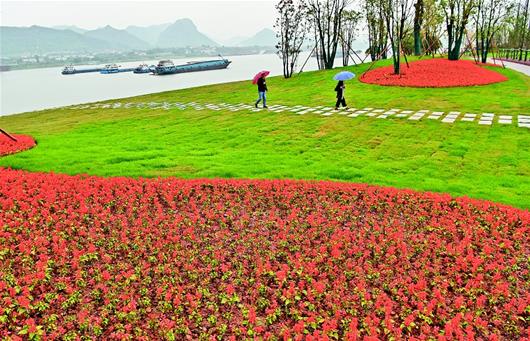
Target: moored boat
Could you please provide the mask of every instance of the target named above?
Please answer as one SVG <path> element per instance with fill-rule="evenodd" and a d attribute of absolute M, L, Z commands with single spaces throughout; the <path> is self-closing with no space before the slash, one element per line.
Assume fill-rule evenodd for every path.
<path fill-rule="evenodd" d="M 145 64 L 141 64 L 133 70 L 133 73 L 140 74 L 144 73 L 148 73 L 152 72 L 152 71 L 155 67 L 154 65 L 150 66 L 144 63 Z"/>
<path fill-rule="evenodd" d="M 161 75 L 181 73 L 203 71 L 212 70 L 223 69 L 227 68 L 231 61 L 221 57 L 221 60 L 214 60 L 194 62 L 189 62 L 185 64 L 180 65 L 176 65 L 170 60 L 164 60 L 160 61 L 156 67 L 151 72 L 157 75 Z"/>
<path fill-rule="evenodd" d="M 72 65 L 66 65 L 63 69 L 61 73 L 64 75 L 69 75 L 81 73 L 100 72 L 101 68 L 90 68 L 78 69 L 76 68 Z"/>
<path fill-rule="evenodd" d="M 74 66 L 72 65 L 68 65 L 64 67 L 61 73 L 64 75 L 73 74 L 77 73 L 76 72 L 76 70 Z"/>
<path fill-rule="evenodd" d="M 117 64 L 106 64 L 104 68 L 100 70 L 100 73 L 103 74 L 107 74 L 116 73 L 120 72 L 119 68 Z"/>

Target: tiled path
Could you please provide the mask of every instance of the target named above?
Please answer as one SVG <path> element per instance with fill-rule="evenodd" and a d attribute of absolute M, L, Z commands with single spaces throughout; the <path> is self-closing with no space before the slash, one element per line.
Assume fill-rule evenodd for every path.
<path fill-rule="evenodd" d="M 444 124 L 453 124 L 456 122 L 463 122 L 469 124 L 477 124 L 483 126 L 490 126 L 494 124 L 505 125 L 511 125 L 515 124 L 519 127 L 524 128 L 530 128 L 530 114 L 509 115 L 505 114 L 487 113 L 464 113 L 456 111 L 447 112 L 431 111 L 427 109 L 421 110 L 404 110 L 396 108 L 387 109 L 375 108 L 352 108 L 345 110 L 336 111 L 334 108 L 322 106 L 310 107 L 298 105 L 294 106 L 272 105 L 267 109 L 257 108 L 251 105 L 245 104 L 233 104 L 223 103 L 217 104 L 189 102 L 190 103 L 174 102 L 158 102 L 130 103 L 115 102 L 111 103 L 101 103 L 72 106 L 66 108 L 73 109 L 104 109 L 127 108 L 152 109 L 162 109 L 166 110 L 173 109 L 185 109 L 221 111 L 246 111 L 255 112 L 266 110 L 272 113 L 280 113 L 285 112 L 300 115 L 308 114 L 326 116 L 341 115 L 353 118 L 364 116 L 379 119 L 406 119 L 414 121 L 425 120 L 439 121 Z"/>

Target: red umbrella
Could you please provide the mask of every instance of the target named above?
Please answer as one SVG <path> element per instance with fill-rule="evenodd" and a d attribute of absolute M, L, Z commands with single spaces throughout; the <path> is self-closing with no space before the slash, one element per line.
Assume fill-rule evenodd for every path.
<path fill-rule="evenodd" d="M 261 71 L 254 76 L 252 83 L 254 84 L 258 83 L 257 82 L 260 78 L 268 76 L 270 73 L 270 71 L 269 71 L 263 70 L 265 71 Z"/>

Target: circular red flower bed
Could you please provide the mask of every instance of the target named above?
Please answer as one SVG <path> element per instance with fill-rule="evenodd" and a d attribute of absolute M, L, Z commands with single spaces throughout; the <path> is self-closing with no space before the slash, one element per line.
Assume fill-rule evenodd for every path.
<path fill-rule="evenodd" d="M 5 135 L 0 132 L 0 156 L 3 156 L 16 153 L 22 151 L 32 148 L 36 145 L 34 140 L 32 137 L 24 135 L 11 135 L 18 141 L 14 141 Z"/>
<path fill-rule="evenodd" d="M 325 182 L 103 178 L 34 173 L 4 169 L 0 171 L 0 337 L 41 336 L 48 338 L 119 338 L 150 339 L 159 338 L 194 339 L 216 337 L 226 339 L 291 337 L 299 340 L 305 335 L 320 339 L 433 338 L 444 340 L 481 338 L 516 339 L 528 335 L 529 299 L 530 212 L 491 203 L 442 195 L 355 184 Z"/>
<path fill-rule="evenodd" d="M 395 76 L 393 66 L 382 67 L 369 71 L 360 77 L 360 82 L 389 86 L 420 87 L 457 87 L 466 86 L 483 85 L 501 82 L 508 79 L 503 75 L 485 68 L 476 64 L 472 61 L 466 60 L 451 61 L 444 59 L 431 59 L 427 60 L 422 60 L 409 63 L 409 68 L 404 62 L 401 66 L 402 74 Z"/>

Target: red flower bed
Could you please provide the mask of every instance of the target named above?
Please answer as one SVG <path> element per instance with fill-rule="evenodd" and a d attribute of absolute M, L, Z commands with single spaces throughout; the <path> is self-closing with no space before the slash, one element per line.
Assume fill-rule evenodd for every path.
<path fill-rule="evenodd" d="M 466 86 L 483 85 L 501 82 L 508 79 L 503 75 L 480 66 L 469 60 L 450 61 L 445 59 L 431 59 L 427 60 L 422 60 L 409 63 L 410 67 L 409 69 L 404 62 L 401 66 L 402 74 L 395 76 L 393 66 L 382 67 L 368 71 L 360 78 L 360 82 L 389 86 L 420 87 L 457 87 Z"/>
<path fill-rule="evenodd" d="M 4 134 L 0 133 L 0 156 L 3 156 L 16 153 L 22 151 L 29 149 L 35 146 L 35 142 L 33 138 L 29 136 L 23 135 L 11 135 L 17 139 L 17 142 L 10 139 Z"/>
<path fill-rule="evenodd" d="M 65 336 L 72 338 L 191 338 L 279 338 L 336 339 L 436 338 L 440 340 L 513 339 L 528 337 L 529 301 L 530 213 L 498 204 L 442 195 L 355 184 L 323 182 L 99 178 L 22 172 L 4 169 L 0 171 L 0 337 L 14 338 L 40 335 L 53 339 Z"/>

